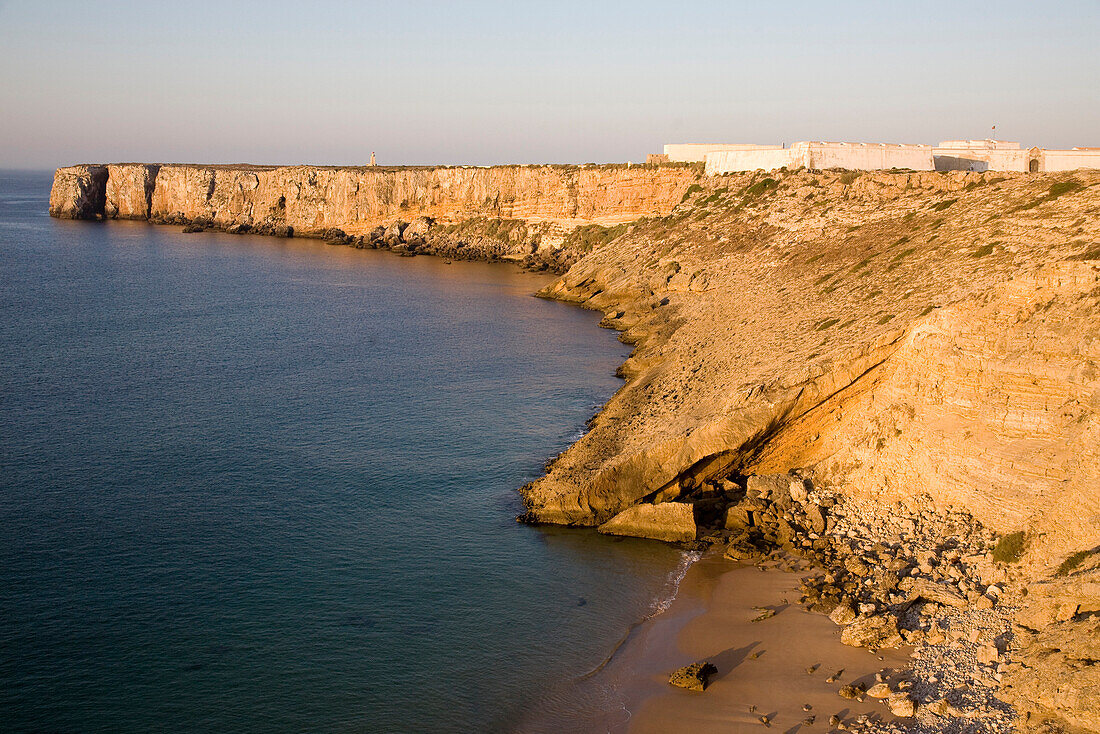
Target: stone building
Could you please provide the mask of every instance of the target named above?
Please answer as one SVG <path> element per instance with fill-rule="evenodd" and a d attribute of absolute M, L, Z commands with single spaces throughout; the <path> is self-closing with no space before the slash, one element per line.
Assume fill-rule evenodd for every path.
<path fill-rule="evenodd" d="M 711 175 L 754 170 L 774 170 L 782 168 L 873 170 L 904 169 L 926 171 L 1006 171 L 1029 172 L 1064 171 L 1082 168 L 1100 168 L 1100 148 L 1046 149 L 1036 148 L 1022 149 L 1018 142 L 987 140 L 942 141 L 938 146 L 906 144 L 877 144 L 846 142 L 803 141 L 789 145 L 727 144 L 667 144 L 661 157 L 673 162 L 704 162 L 706 173 Z"/>
<path fill-rule="evenodd" d="M 775 146 L 745 146 L 707 151 L 704 156 L 706 174 L 718 174 L 761 169 L 768 170 L 783 168 L 796 169 L 802 167 L 810 169 L 842 168 L 857 170 L 910 169 L 932 171 L 934 166 L 931 146 L 921 145 L 852 143 L 846 142 L 804 141 L 795 143 L 789 147 Z"/>

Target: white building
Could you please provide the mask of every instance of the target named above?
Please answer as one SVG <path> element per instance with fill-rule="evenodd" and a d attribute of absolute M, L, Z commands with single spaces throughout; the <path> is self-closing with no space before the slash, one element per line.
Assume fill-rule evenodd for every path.
<path fill-rule="evenodd" d="M 708 151 L 704 157 L 706 174 L 720 174 L 740 171 L 806 168 L 811 169 L 839 168 L 861 170 L 905 169 L 927 171 L 935 170 L 931 146 L 921 145 L 852 143 L 845 142 L 804 141 L 795 143 L 789 147 L 747 148 Z"/>
<path fill-rule="evenodd" d="M 904 169 L 922 171 L 1005 171 L 1028 172 L 1064 171 L 1082 168 L 1100 168 L 1100 148 L 1078 148 L 1059 150 L 1032 148 L 1023 150 L 1018 142 L 987 140 L 942 141 L 938 146 L 899 144 L 878 144 L 843 142 L 801 141 L 790 146 L 747 144 L 667 144 L 663 148 L 669 162 L 704 162 L 707 175 L 757 170 L 774 170 L 782 168 L 873 170 Z"/>

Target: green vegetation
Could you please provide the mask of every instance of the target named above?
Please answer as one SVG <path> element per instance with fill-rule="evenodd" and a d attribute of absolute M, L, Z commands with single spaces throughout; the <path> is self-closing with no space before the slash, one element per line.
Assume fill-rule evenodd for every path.
<path fill-rule="evenodd" d="M 778 180 L 768 177 L 745 188 L 742 193 L 744 200 L 754 198 L 778 187 Z"/>
<path fill-rule="evenodd" d="M 1056 575 L 1061 576 L 1067 575 L 1083 563 L 1089 557 L 1100 552 L 1100 547 L 1088 550 L 1078 551 L 1070 556 L 1062 562 L 1057 570 Z"/>
<path fill-rule="evenodd" d="M 566 237 L 564 243 L 566 247 L 572 247 L 584 252 L 589 252 L 602 247 L 626 232 L 628 224 L 621 224 L 610 227 L 606 227 L 596 224 L 578 226 Z"/>
<path fill-rule="evenodd" d="M 871 263 L 872 257 L 867 257 L 852 267 L 851 272 L 855 273 L 865 268 Z"/>
<path fill-rule="evenodd" d="M 815 331 L 822 331 L 828 329 L 840 322 L 840 318 L 830 318 L 822 321 L 815 325 Z"/>
<path fill-rule="evenodd" d="M 719 203 L 722 199 L 724 195 L 728 193 L 728 188 L 723 188 L 716 191 L 709 196 L 698 203 L 697 206 L 708 206 L 714 203 Z"/>
<path fill-rule="evenodd" d="M 915 248 L 908 248 L 894 255 L 892 262 L 896 263 L 903 260 L 914 252 L 915 252 Z"/>
<path fill-rule="evenodd" d="M 1034 208 L 1066 194 L 1072 193 L 1085 188 L 1084 184 L 1074 179 L 1065 181 L 1056 183 L 1049 188 L 1048 193 L 1030 202 L 1017 207 L 1012 211 L 1023 211 Z"/>
<path fill-rule="evenodd" d="M 1018 531 L 1004 536 L 1000 538 L 993 550 L 993 559 L 998 562 L 1007 563 L 1017 563 L 1022 557 L 1027 545 L 1027 535 L 1022 531 Z"/>
<path fill-rule="evenodd" d="M 685 203 L 690 197 L 699 192 L 704 191 L 701 185 L 695 184 L 691 184 L 685 192 L 681 200 L 681 204 Z"/>
<path fill-rule="evenodd" d="M 930 208 L 935 211 L 940 212 L 944 211 L 958 201 L 957 197 L 952 199 L 948 199 L 933 205 Z"/>
<path fill-rule="evenodd" d="M 861 172 L 857 171 L 846 171 L 840 175 L 839 180 L 841 184 L 847 185 L 851 184 L 860 177 Z"/>

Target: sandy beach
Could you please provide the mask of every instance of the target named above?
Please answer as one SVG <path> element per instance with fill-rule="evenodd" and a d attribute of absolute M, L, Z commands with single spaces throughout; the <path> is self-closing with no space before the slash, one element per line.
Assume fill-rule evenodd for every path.
<path fill-rule="evenodd" d="M 873 653 L 841 644 L 840 629 L 825 616 L 808 612 L 798 605 L 800 574 L 779 569 L 774 561 L 755 565 L 738 564 L 711 553 L 689 568 L 669 609 L 640 626 L 599 675 L 621 694 L 626 709 L 609 730 L 634 734 L 661 732 L 762 731 L 761 716 L 768 716 L 770 727 L 788 733 L 830 730 L 829 718 L 835 714 L 848 721 L 864 714 L 883 721 L 895 718 L 879 701 L 866 697 L 862 703 L 839 697 L 838 690 L 846 684 L 861 682 L 869 687 L 875 683 L 875 673 L 898 670 L 906 663 L 908 650 L 889 650 Z M 705 693 L 675 689 L 667 683 L 669 674 L 679 667 L 705 658 L 719 669 Z M 763 608 L 776 611 L 774 616 L 754 623 Z M 816 720 L 811 724 L 803 723 L 812 715 Z"/>

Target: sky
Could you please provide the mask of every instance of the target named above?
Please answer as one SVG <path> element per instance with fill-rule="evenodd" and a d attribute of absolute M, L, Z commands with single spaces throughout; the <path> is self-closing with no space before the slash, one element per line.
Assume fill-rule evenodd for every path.
<path fill-rule="evenodd" d="M 1100 146 L 1100 1 L 804 2 L 773 0 L 706 2 L 616 2 L 556 0 L 506 2 L 399 0 L 385 2 L 196 0 L 172 2 L 0 0 L 0 168 L 48 168 L 80 162 L 151 162 L 364 164 L 376 150 L 379 165 L 639 161 L 668 142 L 788 143 L 806 139 L 920 143 L 991 136 L 1045 147 Z"/>

